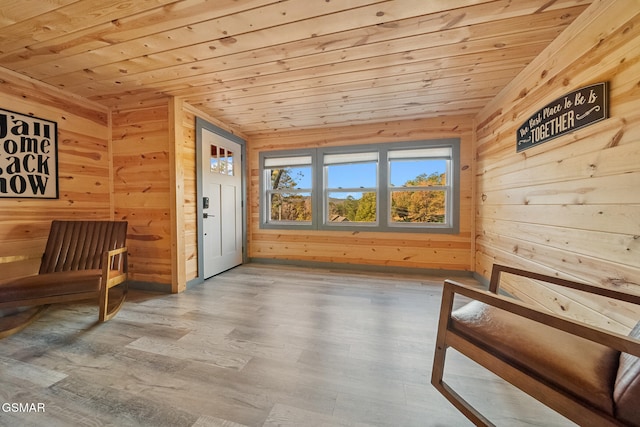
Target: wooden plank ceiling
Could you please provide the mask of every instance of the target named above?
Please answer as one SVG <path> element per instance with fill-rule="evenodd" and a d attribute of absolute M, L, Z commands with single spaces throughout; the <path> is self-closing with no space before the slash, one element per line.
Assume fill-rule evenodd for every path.
<path fill-rule="evenodd" d="M 176 96 L 247 134 L 290 129 L 309 128 L 474 113 L 489 101 L 587 7 L 592 0 L 291 0 L 287 1 L 259 0 L 0 0 L 0 66 L 4 67 L 116 108 L 133 103 L 150 105 L 160 94 Z"/>

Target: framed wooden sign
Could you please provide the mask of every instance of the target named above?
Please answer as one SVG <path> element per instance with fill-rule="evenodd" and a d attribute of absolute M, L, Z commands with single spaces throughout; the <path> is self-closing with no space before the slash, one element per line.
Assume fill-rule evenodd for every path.
<path fill-rule="evenodd" d="M 608 118 L 608 82 L 603 82 L 578 89 L 548 104 L 533 115 L 517 129 L 517 142 L 516 151 L 519 152 L 540 144 L 570 132 Z"/>
<path fill-rule="evenodd" d="M 47 120 L 6 110 L 0 108 L 0 198 L 40 198 L 55 199 L 59 198 L 58 179 L 58 164 L 57 123 Z"/>

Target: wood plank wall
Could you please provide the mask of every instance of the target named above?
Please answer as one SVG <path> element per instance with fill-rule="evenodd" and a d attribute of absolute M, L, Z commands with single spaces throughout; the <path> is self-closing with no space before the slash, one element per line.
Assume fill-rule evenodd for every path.
<path fill-rule="evenodd" d="M 490 275 L 491 265 L 496 262 L 575 279 L 609 288 L 629 287 L 640 292 L 640 111 L 638 99 L 640 94 L 640 10 L 637 1 L 620 0 L 613 2 L 595 2 L 517 78 L 477 116 L 477 237 L 476 272 L 486 277 Z M 601 81 L 610 81 L 610 118 L 604 121 L 517 154 L 515 150 L 516 130 L 527 118 L 548 103 L 577 88 Z M 631 327 L 640 316 L 637 309 L 588 300 L 571 292 L 560 292 L 529 283 L 509 285 L 509 290 L 520 298 L 539 303 L 551 309 L 624 331 Z"/>
<path fill-rule="evenodd" d="M 171 198 L 173 184 L 170 157 L 174 149 L 172 136 L 170 131 L 170 98 L 163 98 L 145 105 L 121 106 L 112 111 L 113 164 L 114 172 L 114 210 L 115 218 L 129 221 L 128 244 L 130 259 L 130 277 L 132 281 L 138 282 L 171 285 L 173 280 L 172 271 L 172 231 L 173 227 Z"/>
<path fill-rule="evenodd" d="M 58 130 L 58 145 L 59 199 L 12 199 L 0 198 L 0 280 L 37 273 L 52 219 L 105 220 L 111 219 L 112 211 L 111 203 L 112 184 L 110 176 L 109 127 L 109 112 L 107 108 L 36 82 L 0 68 L 0 108 L 57 122 Z"/>
<path fill-rule="evenodd" d="M 248 257 L 255 259 L 270 259 L 292 262 L 348 264 L 362 266 L 394 267 L 472 271 L 473 201 L 472 116 L 455 117 L 408 121 L 315 130 L 292 131 L 267 134 L 254 134 L 249 136 L 248 149 L 249 185 L 248 218 Z M 460 233 L 456 235 L 411 233 L 317 231 L 301 233 L 287 230 L 267 230 L 259 228 L 259 152 L 264 151 L 311 147 L 349 145 L 445 138 L 459 137 L 461 141 L 461 206 Z"/>

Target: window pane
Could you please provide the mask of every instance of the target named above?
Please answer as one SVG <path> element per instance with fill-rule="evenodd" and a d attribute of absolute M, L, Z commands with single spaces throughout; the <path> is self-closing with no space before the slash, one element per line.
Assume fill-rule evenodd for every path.
<path fill-rule="evenodd" d="M 341 164 L 326 166 L 327 180 L 328 189 L 351 188 L 377 188 L 377 163 L 356 163 L 354 164 Z"/>
<path fill-rule="evenodd" d="M 352 192 L 328 192 L 328 203 L 327 222 L 377 222 L 376 210 L 377 198 L 375 192 L 354 193 Z"/>
<path fill-rule="evenodd" d="M 215 173 L 219 171 L 219 148 L 215 145 L 211 145 L 210 167 L 210 172 Z"/>
<path fill-rule="evenodd" d="M 396 160 L 390 162 L 390 182 L 391 186 L 396 187 L 422 186 L 439 185 L 446 185 L 447 160 L 416 159 L 418 160 Z"/>
<path fill-rule="evenodd" d="M 270 171 L 271 185 L 271 189 L 277 190 L 296 189 L 311 189 L 312 177 L 312 169 L 310 165 L 306 167 L 294 167 L 271 169 Z"/>
<path fill-rule="evenodd" d="M 392 222 L 415 223 L 445 223 L 446 191 L 391 191 L 391 216 Z"/>
<path fill-rule="evenodd" d="M 232 151 L 227 150 L 227 175 L 232 176 L 234 175 L 233 161 L 233 157 L 234 155 Z"/>
<path fill-rule="evenodd" d="M 219 147 L 219 161 L 218 172 L 221 174 L 226 174 L 226 151 L 224 147 Z"/>
<path fill-rule="evenodd" d="M 311 193 L 272 193 L 270 196 L 270 221 L 287 221 L 306 222 L 311 221 Z"/>

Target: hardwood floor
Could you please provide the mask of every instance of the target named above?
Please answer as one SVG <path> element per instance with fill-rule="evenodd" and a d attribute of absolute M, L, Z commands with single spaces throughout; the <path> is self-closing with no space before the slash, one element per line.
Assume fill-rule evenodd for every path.
<path fill-rule="evenodd" d="M 443 277 L 350 272 L 254 264 L 248 264 L 230 270 L 180 294 L 168 295 L 134 291 L 117 316 L 105 324 L 96 324 L 96 305 L 52 306 L 40 319 L 22 332 L 0 341 L 0 426 L 378 426 L 464 426 L 471 425 L 429 383 Z M 460 356 L 452 355 L 447 368 L 447 381 L 500 426 L 564 426 L 572 424 Z M 43 404 L 44 412 L 11 412 L 11 403 Z M 472 278 L 458 279 L 473 284 Z"/>

